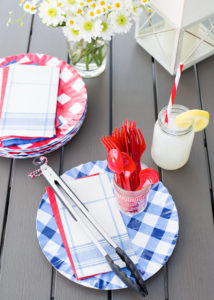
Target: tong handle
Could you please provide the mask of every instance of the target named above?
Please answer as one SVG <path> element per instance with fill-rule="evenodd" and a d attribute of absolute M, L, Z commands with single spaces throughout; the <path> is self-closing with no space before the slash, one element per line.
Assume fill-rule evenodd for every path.
<path fill-rule="evenodd" d="M 125 252 L 119 247 L 118 246 L 115 250 L 119 257 L 125 262 L 126 266 L 129 270 L 131 272 L 131 276 L 135 279 L 136 283 L 129 277 L 127 275 L 118 265 L 114 263 L 114 262 L 109 255 L 106 255 L 105 257 L 107 261 L 111 268 L 120 279 L 130 288 L 139 294 L 143 297 L 147 296 L 148 292 L 145 283 L 135 265 Z"/>
<path fill-rule="evenodd" d="M 127 254 L 119 247 L 118 246 L 115 250 L 119 257 L 125 262 L 126 266 L 131 273 L 131 275 L 136 281 L 138 285 L 139 285 L 146 295 L 148 295 L 148 292 L 144 281 L 142 277 L 142 276 L 133 262 Z"/>

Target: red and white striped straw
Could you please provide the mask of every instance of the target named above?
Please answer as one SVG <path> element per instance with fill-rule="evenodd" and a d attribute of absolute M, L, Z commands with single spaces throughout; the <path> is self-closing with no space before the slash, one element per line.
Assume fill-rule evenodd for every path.
<path fill-rule="evenodd" d="M 182 71 L 184 65 L 181 63 L 178 68 L 174 82 L 172 90 L 170 97 L 169 102 L 166 113 L 165 118 L 165 123 L 168 123 L 168 119 L 172 108 L 177 90 L 181 75 Z"/>

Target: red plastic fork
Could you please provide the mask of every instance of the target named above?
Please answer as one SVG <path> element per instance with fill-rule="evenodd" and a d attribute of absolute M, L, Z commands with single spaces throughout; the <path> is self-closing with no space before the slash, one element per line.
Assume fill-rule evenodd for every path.
<path fill-rule="evenodd" d="M 120 150 L 116 143 L 113 141 L 112 140 L 110 137 L 106 136 L 107 137 L 104 137 L 100 139 L 101 141 L 104 145 L 108 153 L 111 149 L 115 149 Z"/>
<path fill-rule="evenodd" d="M 128 134 L 127 127 L 124 123 L 122 123 L 121 132 L 122 138 L 124 142 L 125 151 L 123 152 L 125 152 L 129 155 L 131 156 L 130 142 Z"/>
<path fill-rule="evenodd" d="M 112 136 L 110 137 L 112 141 L 116 144 L 117 144 L 117 145 L 121 152 L 125 152 L 124 142 L 122 138 L 121 132 L 121 128 L 119 126 L 118 129 L 117 127 L 113 133 L 112 131 Z"/>
<path fill-rule="evenodd" d="M 140 130 L 135 127 L 133 127 L 132 132 L 132 157 L 136 165 L 137 171 L 140 172 L 141 168 L 141 164 L 140 160 L 142 155 L 146 148 L 146 146 L 144 138 Z"/>

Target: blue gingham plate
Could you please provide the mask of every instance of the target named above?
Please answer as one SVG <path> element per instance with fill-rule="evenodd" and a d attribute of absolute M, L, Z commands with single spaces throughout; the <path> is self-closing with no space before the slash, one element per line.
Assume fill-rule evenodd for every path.
<path fill-rule="evenodd" d="M 124 222 L 135 252 L 139 259 L 137 266 L 145 281 L 160 270 L 170 257 L 175 247 L 178 236 L 179 224 L 178 215 L 176 207 L 172 197 L 162 183 L 160 182 L 153 185 L 149 194 L 148 204 L 144 212 L 131 217 L 121 213 Z M 56 222 L 54 218 L 49 200 L 47 194 L 44 194 L 37 213 L 36 226 L 38 240 L 44 254 L 53 267 L 63 275 L 69 279 L 79 284 L 89 287 L 97 289 L 109 290 L 125 288 L 125 284 L 112 272 L 102 274 L 81 280 L 76 279 L 61 238 Z M 65 181 L 79 178 L 98 173 L 105 173 L 112 179 L 112 174 L 108 169 L 106 161 L 97 161 L 80 165 L 66 172 L 62 176 Z M 129 275 L 129 271 L 124 267 L 124 271 Z"/>

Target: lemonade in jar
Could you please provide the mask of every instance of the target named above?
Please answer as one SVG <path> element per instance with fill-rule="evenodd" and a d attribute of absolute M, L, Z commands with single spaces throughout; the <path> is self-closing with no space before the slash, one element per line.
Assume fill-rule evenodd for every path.
<path fill-rule="evenodd" d="M 151 152 L 152 158 L 157 165 L 162 168 L 168 170 L 175 170 L 180 168 L 186 164 L 189 158 L 194 137 L 195 132 L 199 131 L 203 129 L 208 125 L 209 119 L 209 113 L 205 111 L 199 110 L 188 110 L 188 108 L 184 106 L 178 104 L 172 106 L 171 112 L 168 118 L 168 123 L 165 122 L 165 119 L 167 107 L 164 107 L 160 112 L 157 120 L 154 127 L 152 147 Z"/>

